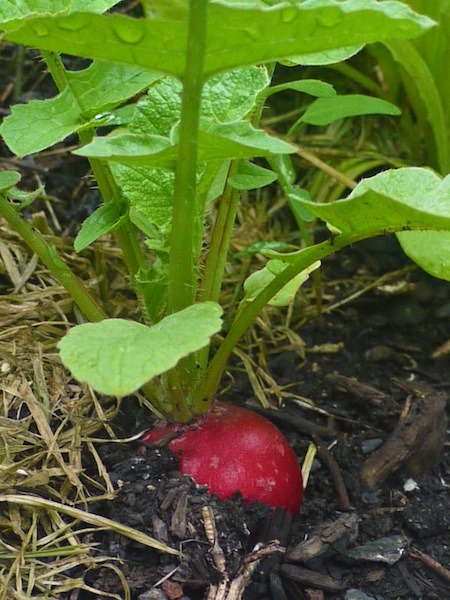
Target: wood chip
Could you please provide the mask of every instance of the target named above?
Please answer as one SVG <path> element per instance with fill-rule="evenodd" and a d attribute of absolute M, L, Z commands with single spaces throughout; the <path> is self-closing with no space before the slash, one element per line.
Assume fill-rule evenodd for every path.
<path fill-rule="evenodd" d="M 346 580 L 337 580 L 327 575 L 291 564 L 283 564 L 280 569 L 281 573 L 286 577 L 310 587 L 316 588 L 331 592 L 339 592 L 345 588 L 346 584 Z"/>
<path fill-rule="evenodd" d="M 447 422 L 445 411 L 448 395 L 442 391 L 435 391 L 419 382 L 415 383 L 413 390 L 406 382 L 402 382 L 402 387 L 406 388 L 415 395 L 408 396 L 401 416 L 394 430 L 388 437 L 385 443 L 366 460 L 361 469 L 361 479 L 365 487 L 372 490 L 380 485 L 392 474 L 401 470 L 406 474 L 414 477 L 423 474 L 438 460 L 444 445 Z"/>
<path fill-rule="evenodd" d="M 183 490 L 178 498 L 176 508 L 172 516 L 170 528 L 173 534 L 179 538 L 183 540 L 186 536 L 187 530 L 187 506 L 188 496 L 187 491 Z"/>
<path fill-rule="evenodd" d="M 341 550 L 355 541 L 358 535 L 358 525 L 361 519 L 354 513 L 341 515 L 335 522 L 327 521 L 314 530 L 313 534 L 306 540 L 296 545 L 286 556 L 286 560 L 295 562 L 300 561 L 304 562 L 320 556 L 331 549 L 338 542 Z"/>
<path fill-rule="evenodd" d="M 374 406 L 379 406 L 391 398 L 387 394 L 371 386 L 360 382 L 354 377 L 349 377 L 336 373 L 330 373 L 325 377 L 332 385 L 345 391 L 348 392 L 357 398 L 365 402 Z"/>

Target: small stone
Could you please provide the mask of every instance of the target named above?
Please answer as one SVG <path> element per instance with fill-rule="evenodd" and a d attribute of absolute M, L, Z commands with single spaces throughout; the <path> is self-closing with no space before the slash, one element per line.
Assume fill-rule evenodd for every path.
<path fill-rule="evenodd" d="M 167 600 L 167 597 L 165 593 L 159 588 L 154 588 L 152 589 L 144 592 L 138 596 L 138 600 Z"/>
<path fill-rule="evenodd" d="M 373 362 L 381 362 L 390 360 L 393 357 L 394 353 L 393 349 L 382 345 L 378 345 L 380 346 L 375 346 L 367 351 L 365 355 L 366 360 Z"/>
<path fill-rule="evenodd" d="M 360 590 L 354 589 L 350 589 L 345 593 L 344 600 L 347 600 L 382 600 L 379 596 L 375 599 L 375 597 L 374 596 L 370 596 Z"/>
<path fill-rule="evenodd" d="M 407 539 L 401 535 L 394 535 L 369 542 L 363 545 L 357 547 L 345 553 L 346 557 L 359 561 L 381 562 L 391 565 L 395 564 L 401 558 L 408 543 Z"/>
<path fill-rule="evenodd" d="M 382 445 L 383 441 L 381 438 L 376 438 L 374 439 L 364 440 L 361 445 L 361 449 L 364 454 L 368 454 L 372 452 L 378 448 Z"/>
<path fill-rule="evenodd" d="M 410 478 L 409 478 L 403 483 L 403 488 L 405 492 L 410 492 L 421 489 L 417 483 L 414 479 Z"/>

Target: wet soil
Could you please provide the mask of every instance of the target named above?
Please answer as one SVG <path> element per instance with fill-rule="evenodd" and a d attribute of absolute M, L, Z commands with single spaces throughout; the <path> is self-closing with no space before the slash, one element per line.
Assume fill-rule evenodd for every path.
<path fill-rule="evenodd" d="M 215 585 L 223 580 L 212 544 L 205 533 L 205 507 L 209 507 L 217 528 L 217 539 L 226 560 L 226 577 L 233 581 L 247 569 L 255 551 L 275 538 L 282 546 L 255 564 L 249 580 L 237 595 L 222 597 L 273 600 L 295 599 L 440 599 L 449 598 L 450 455 L 445 443 L 445 405 L 449 386 L 447 353 L 439 358 L 430 357 L 449 337 L 450 291 L 448 285 L 406 265 L 393 240 L 383 242 L 380 261 L 391 267 L 408 267 L 389 284 L 376 286 L 362 297 L 324 315 L 321 325 L 314 319 L 295 330 L 305 343 L 304 360 L 290 347 L 272 347 L 267 340 L 270 371 L 280 386 L 287 386 L 289 395 L 279 411 L 262 411 L 237 363 L 234 366 L 234 384 L 223 399 L 250 406 L 269 417 L 282 429 L 302 462 L 312 441 L 317 448 L 299 516 L 293 520 L 283 511 L 272 512 L 262 505 L 245 506 L 239 496 L 224 503 L 177 472 L 175 460 L 166 448 L 144 447 L 139 443 L 102 445 L 99 451 L 118 492 L 115 500 L 94 508 L 103 514 L 143 531 L 182 552 L 182 559 L 106 532 L 98 540 L 98 552 L 120 559 L 120 570 L 130 586 L 133 600 L 221 598 Z M 335 301 L 347 297 L 355 284 L 349 283 L 349 270 L 360 273 L 369 255 L 374 261 L 373 245 L 355 249 L 325 267 L 329 279 L 326 288 Z M 86 582 L 99 589 L 99 594 L 81 592 L 80 600 L 101 598 L 101 592 L 119 593 L 123 586 L 117 574 L 108 569 L 86 573 Z M 139 431 L 148 426 L 148 414 L 134 410 L 132 399 L 124 400 L 118 431 Z M 313 400 L 316 409 L 306 409 L 295 402 L 296 395 Z M 378 479 L 368 479 L 364 469 L 375 461 Z M 385 265 L 372 264 L 371 269 L 382 271 Z"/>

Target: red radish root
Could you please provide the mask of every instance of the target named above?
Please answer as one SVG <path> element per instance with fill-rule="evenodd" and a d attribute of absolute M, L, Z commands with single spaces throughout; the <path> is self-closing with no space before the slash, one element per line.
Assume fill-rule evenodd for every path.
<path fill-rule="evenodd" d="M 156 442 L 170 433 L 183 432 L 167 445 L 178 460 L 181 473 L 191 475 L 197 484 L 207 485 L 211 493 L 215 493 L 222 499 L 228 499 L 238 490 L 246 502 L 258 501 L 263 502 L 272 507 L 285 507 L 294 517 L 298 512 L 302 501 L 303 491 L 301 472 L 295 454 L 287 441 L 278 428 L 265 418 L 249 410 L 228 404 L 216 402 L 208 413 L 192 424 L 169 423 L 155 428 L 144 435 L 143 440 L 150 443 Z"/>

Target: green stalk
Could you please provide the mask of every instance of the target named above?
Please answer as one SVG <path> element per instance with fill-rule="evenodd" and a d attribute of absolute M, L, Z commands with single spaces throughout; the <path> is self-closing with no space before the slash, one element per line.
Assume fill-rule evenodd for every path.
<path fill-rule="evenodd" d="M 236 216 L 237 208 L 240 198 L 240 192 L 227 184 L 219 204 L 218 211 L 211 236 L 211 243 L 205 264 L 202 291 L 199 297 L 200 301 L 218 301 L 219 297 L 229 249 Z M 251 122 L 256 128 L 260 122 L 262 113 L 268 94 L 269 88 L 260 94 L 254 107 Z M 230 165 L 227 180 L 238 171 L 239 160 L 233 160 Z M 268 76 L 272 78 L 275 67 L 275 63 L 267 65 Z"/>
<path fill-rule="evenodd" d="M 345 62 L 329 65 L 328 68 L 332 69 L 357 83 L 358 85 L 381 98 L 386 98 L 386 94 L 380 86 L 372 79 L 362 73 L 357 69 Z"/>
<path fill-rule="evenodd" d="M 208 0 L 190 0 L 186 57 L 186 65 L 184 74 L 178 152 L 175 175 L 168 275 L 168 300 L 167 305 L 168 315 L 177 312 L 195 303 L 197 290 L 197 276 L 195 261 L 195 243 L 197 230 L 196 203 L 196 186 L 201 99 L 204 79 L 203 71 L 206 37 Z M 173 412 L 171 416 L 174 420 L 185 422 L 191 418 L 190 401 L 191 392 L 199 375 L 194 354 L 178 362 L 176 367 L 167 373 L 166 380 L 172 398 Z"/>
<path fill-rule="evenodd" d="M 40 259 L 47 267 L 55 278 L 68 292 L 85 316 L 92 322 L 100 321 L 108 317 L 103 309 L 91 295 L 80 279 L 74 275 L 65 262 L 60 258 L 55 249 L 48 244 L 40 233 L 34 230 L 28 222 L 24 220 L 14 206 L 5 199 L 0 199 L 0 214 L 21 237 L 30 248 L 37 254 Z"/>
<path fill-rule="evenodd" d="M 292 279 L 299 273 L 317 261 L 348 245 L 369 237 L 373 237 L 373 232 L 361 235 L 341 235 L 316 245 L 304 248 L 296 258 L 291 258 L 292 262 L 251 302 L 241 308 L 231 326 L 229 332 L 210 363 L 207 371 L 197 391 L 196 398 L 196 406 L 208 406 L 215 393 L 223 372 L 235 346 L 264 307 L 268 305 L 273 296 L 278 292 Z"/>
<path fill-rule="evenodd" d="M 240 198 L 240 192 L 227 184 L 219 203 L 217 215 L 214 223 L 210 245 L 205 263 L 202 287 L 198 298 L 199 302 L 213 301 L 218 302 L 219 298 L 235 220 L 237 208 Z M 197 353 L 198 369 L 198 374 L 201 378 L 205 372 L 208 363 L 210 352 L 210 344 Z M 192 398 L 192 414 L 202 414 L 209 407 L 202 402 L 198 403 L 196 397 Z M 238 167 L 238 161 L 232 161 L 229 168 L 228 177 L 235 173 Z"/>
<path fill-rule="evenodd" d="M 202 289 L 199 295 L 199 301 L 203 302 L 209 300 L 218 302 L 224 273 L 235 220 L 237 206 L 240 198 L 240 191 L 227 185 L 221 198 L 219 203 L 217 215 L 214 224 L 211 236 L 211 241 L 204 269 L 204 275 L 202 283 Z M 238 161 L 233 161 L 230 165 L 227 179 L 237 171 L 238 165 Z"/>
<path fill-rule="evenodd" d="M 290 194 L 293 184 L 289 179 L 289 175 L 283 167 L 283 165 L 277 157 L 268 157 L 267 160 L 273 171 L 277 173 L 278 177 L 278 182 L 286 198 L 287 203 L 294 217 L 302 239 L 306 246 L 311 246 L 313 243 L 308 229 L 305 222 L 297 213 L 294 201 L 290 198 Z M 286 158 L 282 157 L 283 160 L 291 160 L 289 154 Z"/>
<path fill-rule="evenodd" d="M 200 118 L 201 98 L 204 78 L 203 71 L 206 37 L 208 0 L 190 0 L 186 62 L 183 83 L 181 118 L 173 204 L 171 238 L 169 264 L 168 314 L 181 310 L 195 303 L 197 284 L 197 276 L 194 263 L 194 243 L 196 224 L 196 212 L 195 207 L 199 124 Z"/>
<path fill-rule="evenodd" d="M 199 295 L 199 301 L 214 301 L 218 303 L 227 259 L 236 217 L 237 208 L 240 198 L 240 191 L 227 184 L 219 203 L 218 210 L 211 237 L 211 241 L 205 264 L 201 293 Z M 254 107 L 251 121 L 255 128 L 259 125 L 262 113 L 267 97 L 269 88 L 264 92 L 260 94 Z M 195 394 L 192 401 L 192 413 L 201 414 L 207 410 L 212 397 L 206 403 Z M 204 376 L 208 361 L 210 349 L 209 345 L 198 353 L 199 372 Z M 227 180 L 238 171 L 239 161 L 234 160 L 230 164 Z M 269 77 L 272 78 L 275 67 L 275 63 L 267 65 Z"/>
<path fill-rule="evenodd" d="M 137 237 L 136 232 L 129 218 L 126 218 L 120 227 L 118 227 L 114 233 L 117 242 L 122 252 L 126 266 L 133 279 L 139 269 L 146 267 L 146 261 Z M 102 198 L 105 203 L 112 201 L 114 199 L 119 199 L 121 194 L 114 179 L 113 175 L 107 163 L 98 159 L 94 159 L 90 158 L 89 161 L 93 174 L 98 185 Z M 53 52 L 40 50 L 42 56 L 57 87 L 60 92 L 70 86 L 64 66 L 59 55 Z M 94 128 L 90 131 L 86 130 L 77 133 L 82 144 L 86 144 L 90 142 L 94 134 Z M 83 108 L 79 105 L 76 95 L 72 94 L 73 99 L 77 103 L 80 114 Z"/>

